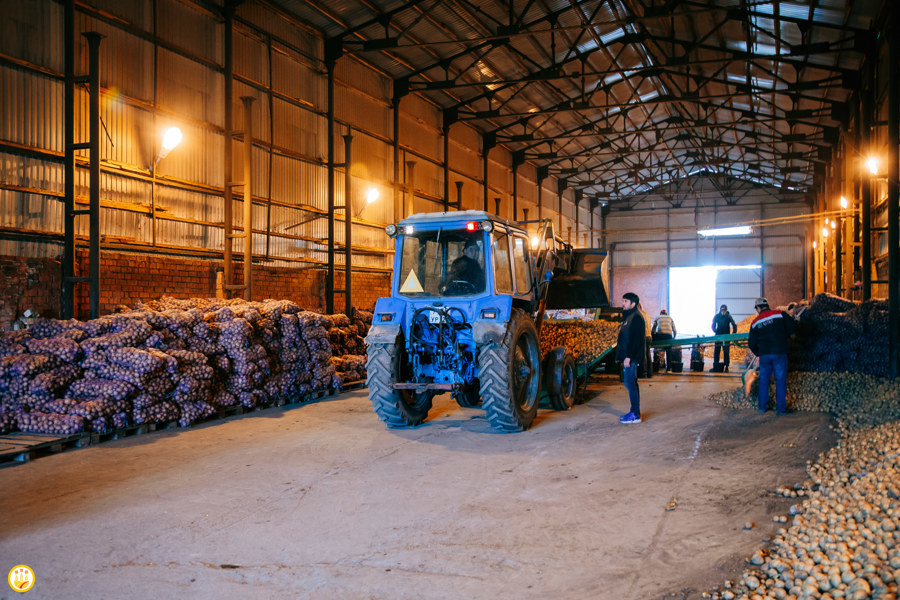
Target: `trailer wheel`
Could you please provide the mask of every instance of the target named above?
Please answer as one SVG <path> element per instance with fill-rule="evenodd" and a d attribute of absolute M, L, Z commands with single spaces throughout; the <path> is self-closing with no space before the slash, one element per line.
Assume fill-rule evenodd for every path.
<path fill-rule="evenodd" d="M 433 392 L 416 393 L 410 390 L 394 390 L 392 384 L 399 381 L 409 381 L 404 375 L 403 345 L 399 342 L 395 344 L 372 344 L 367 349 L 367 385 L 374 412 L 389 428 L 416 426 L 423 422 L 432 406 Z"/>
<path fill-rule="evenodd" d="M 574 359 L 571 354 L 565 353 L 561 362 L 555 363 L 554 372 L 546 375 L 558 379 L 554 387 L 560 391 L 557 393 L 549 394 L 549 399 L 552 407 L 556 410 L 564 411 L 571 409 L 575 403 L 575 399 L 577 384 L 577 374 Z"/>
<path fill-rule="evenodd" d="M 516 432 L 525 430 L 531 425 L 537 413 L 540 388 L 540 359 L 537 332 L 531 319 L 522 310 L 514 309 L 503 342 L 486 346 L 481 352 L 479 358 L 479 378 L 481 382 L 481 396 L 488 421 L 494 429 L 503 432 Z"/>

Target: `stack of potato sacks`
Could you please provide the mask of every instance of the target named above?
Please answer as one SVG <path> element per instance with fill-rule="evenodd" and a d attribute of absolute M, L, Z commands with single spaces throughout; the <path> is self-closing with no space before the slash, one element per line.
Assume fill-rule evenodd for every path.
<path fill-rule="evenodd" d="M 42 319 L 29 329 L 0 334 L 0 433 L 18 429 L 31 432 L 66 434 L 88 430 L 103 431 L 145 423 L 176 422 L 186 427 L 224 408 L 240 404 L 248 408 L 301 400 L 312 392 L 336 390 L 344 383 L 334 368 L 329 330 L 335 322 L 351 324 L 342 314 L 330 317 L 303 310 L 290 301 L 249 302 L 237 300 L 163 298 L 116 314 L 89 321 Z M 365 353 L 364 343 L 345 333 L 350 346 L 339 350 Z M 355 316 L 354 331 L 365 321 L 365 312 Z"/>
<path fill-rule="evenodd" d="M 343 314 L 331 315 L 327 317 L 330 323 L 329 336 L 333 354 L 331 361 L 335 368 L 338 375 L 345 384 L 357 382 L 364 382 L 366 378 L 366 348 L 364 340 L 372 323 L 373 313 L 365 311 L 361 311 L 354 308 L 350 317 Z"/>
<path fill-rule="evenodd" d="M 885 377 L 889 372 L 889 359 L 888 352 L 889 340 L 887 302 L 882 300 L 869 300 L 859 304 L 830 294 L 817 294 L 810 302 L 802 302 L 793 307 L 790 311 L 798 321 L 798 328 L 789 356 L 791 370 L 819 372 L 850 372 Z"/>

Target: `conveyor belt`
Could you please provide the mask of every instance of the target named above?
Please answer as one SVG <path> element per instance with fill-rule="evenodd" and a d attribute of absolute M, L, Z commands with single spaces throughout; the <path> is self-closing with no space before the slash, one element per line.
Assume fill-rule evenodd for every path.
<path fill-rule="evenodd" d="M 738 345 L 743 345 L 748 341 L 749 333 L 735 333 L 733 334 L 728 334 L 709 336 L 701 336 L 676 338 L 667 340 L 656 340 L 651 343 L 651 347 L 658 348 L 663 348 L 681 346 L 687 346 L 700 345 L 725 342 L 734 343 Z"/>

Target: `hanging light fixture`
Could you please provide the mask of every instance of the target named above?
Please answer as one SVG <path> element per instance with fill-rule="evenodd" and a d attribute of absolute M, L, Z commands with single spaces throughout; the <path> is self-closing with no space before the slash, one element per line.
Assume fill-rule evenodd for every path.
<path fill-rule="evenodd" d="M 879 162 L 877 157 L 871 156 L 866 160 L 866 165 L 869 171 L 873 176 L 877 175 L 879 167 Z"/>
<path fill-rule="evenodd" d="M 697 234 L 706 237 L 730 236 L 747 235 L 753 232 L 751 226 L 736 226 L 734 227 L 717 228 L 698 230 Z"/>

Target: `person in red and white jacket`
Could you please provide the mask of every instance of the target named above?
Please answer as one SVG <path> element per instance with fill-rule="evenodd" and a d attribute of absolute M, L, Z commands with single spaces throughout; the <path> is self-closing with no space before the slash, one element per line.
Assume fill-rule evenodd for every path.
<path fill-rule="evenodd" d="M 757 298 L 754 305 L 758 315 L 751 325 L 748 339 L 750 349 L 759 359 L 759 375 L 758 408 L 760 412 L 766 412 L 769 401 L 769 379 L 774 375 L 776 390 L 776 414 L 781 415 L 787 413 L 786 400 L 786 387 L 788 339 L 795 331 L 795 321 L 787 312 L 771 309 L 766 298 Z"/>

